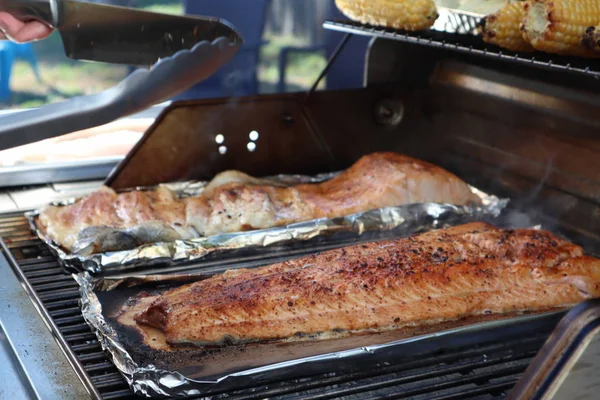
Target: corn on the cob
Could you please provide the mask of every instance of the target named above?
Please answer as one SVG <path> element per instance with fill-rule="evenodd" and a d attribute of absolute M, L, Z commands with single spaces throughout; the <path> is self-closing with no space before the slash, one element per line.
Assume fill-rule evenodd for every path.
<path fill-rule="evenodd" d="M 520 29 L 525 13 L 524 2 L 516 2 L 507 4 L 495 13 L 487 16 L 483 19 L 480 25 L 480 30 L 484 41 L 515 52 L 529 52 L 534 51 L 533 47 L 524 39 Z"/>
<path fill-rule="evenodd" d="M 525 16 L 521 28 L 524 38 L 537 50 L 556 54 L 589 57 L 599 57 L 600 53 L 595 51 L 586 45 L 586 31 L 600 22 L 600 0 L 529 0 L 525 6 Z"/>
<path fill-rule="evenodd" d="M 438 16 L 436 4 L 433 0 L 335 0 L 336 5 L 341 12 L 349 18 L 356 21 L 367 24 L 411 31 L 423 30 L 428 28 L 433 25 Z"/>

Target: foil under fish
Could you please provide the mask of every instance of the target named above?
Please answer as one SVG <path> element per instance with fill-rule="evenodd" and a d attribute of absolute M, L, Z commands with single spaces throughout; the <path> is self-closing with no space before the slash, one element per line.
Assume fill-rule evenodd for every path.
<path fill-rule="evenodd" d="M 401 360 L 419 359 L 424 353 L 442 351 L 449 346 L 467 343 L 473 347 L 478 338 L 489 337 L 495 329 L 500 340 L 511 332 L 529 324 L 547 324 L 554 327 L 565 311 L 549 310 L 532 313 L 516 313 L 501 315 L 488 315 L 424 326 L 413 326 L 391 331 L 358 335 L 342 335 L 321 341 L 310 338 L 264 343 L 248 343 L 215 348 L 162 348 L 161 340 L 150 333 L 139 333 L 129 322 L 128 311 L 145 305 L 137 303 L 174 287 L 207 277 L 203 274 L 169 275 L 134 277 L 93 277 L 88 272 L 74 276 L 80 286 L 82 314 L 97 336 L 102 346 L 137 395 L 149 397 L 173 397 L 202 395 L 264 384 L 274 380 L 294 379 L 317 374 L 341 374 L 357 372 L 383 365 L 395 365 Z"/>
<path fill-rule="evenodd" d="M 268 255 L 296 248 L 299 253 L 301 249 L 322 250 L 367 240 L 389 239 L 478 220 L 484 220 L 497 217 L 508 203 L 508 199 L 501 199 L 472 187 L 472 191 L 481 199 L 481 204 L 460 206 L 448 204 L 424 203 L 381 208 L 333 219 L 326 218 L 296 223 L 285 226 L 244 232 L 221 234 L 189 240 L 178 240 L 141 245 L 129 250 L 116 251 L 88 254 L 84 251 L 70 253 L 46 236 L 37 226 L 38 210 L 26 214 L 32 230 L 44 241 L 61 261 L 62 266 L 70 273 L 87 272 L 94 274 L 120 274 L 128 272 L 150 271 L 154 268 L 177 266 L 184 271 L 187 263 L 203 261 L 213 262 Z M 283 175 L 263 179 L 271 184 L 282 186 L 301 183 L 315 183 L 330 179 L 339 173 L 330 173 L 315 176 Z M 182 182 L 164 185 L 181 197 L 199 195 L 208 182 Z M 60 206 L 72 204 L 76 198 L 53 204 Z M 79 248 L 86 250 L 86 243 L 79 243 Z M 135 188 L 139 190 L 152 190 L 155 188 Z"/>

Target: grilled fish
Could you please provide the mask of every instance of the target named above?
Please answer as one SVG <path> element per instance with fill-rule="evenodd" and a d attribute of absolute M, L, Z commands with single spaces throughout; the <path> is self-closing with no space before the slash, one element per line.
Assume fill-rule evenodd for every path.
<path fill-rule="evenodd" d="M 117 194 L 111 188 L 104 187 L 68 206 L 45 206 L 39 216 L 39 226 L 46 235 L 65 249 L 83 254 L 83 247 L 89 252 L 129 249 L 141 244 L 209 236 L 217 234 L 267 228 L 325 217 L 333 218 L 378 208 L 413 203 L 433 202 L 463 205 L 480 202 L 467 184 L 454 175 L 434 165 L 403 155 L 392 153 L 375 153 L 363 157 L 350 168 L 326 182 L 282 187 L 237 171 L 226 171 L 216 176 L 199 195 L 180 199 L 171 191 L 164 187 L 151 191 L 136 190 Z"/>
<path fill-rule="evenodd" d="M 401 239 L 351 246 L 255 269 L 237 269 L 166 292 L 135 317 L 138 324 L 145 324 L 163 330 L 169 344 L 221 344 L 225 342 L 278 340 L 300 335 L 310 335 L 340 330 L 349 332 L 393 329 L 408 325 L 433 323 L 481 314 L 543 309 L 571 305 L 600 294 L 600 260 L 583 255 L 582 249 L 545 231 L 500 229 L 483 223 L 473 223 Z"/>

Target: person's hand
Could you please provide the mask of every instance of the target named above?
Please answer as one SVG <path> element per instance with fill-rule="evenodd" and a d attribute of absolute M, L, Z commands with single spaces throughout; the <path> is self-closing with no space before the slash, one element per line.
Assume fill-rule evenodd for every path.
<path fill-rule="evenodd" d="M 53 28 L 41 22 L 37 21 L 24 22 L 20 21 L 10 14 L 6 12 L 0 12 L 0 40 L 8 39 L 18 43 L 23 43 L 46 38 L 52 33 Z"/>

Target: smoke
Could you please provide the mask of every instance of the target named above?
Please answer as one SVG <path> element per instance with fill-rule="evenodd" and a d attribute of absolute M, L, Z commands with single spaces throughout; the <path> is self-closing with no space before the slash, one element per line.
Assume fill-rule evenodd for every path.
<path fill-rule="evenodd" d="M 548 189 L 548 182 L 554 170 L 552 157 L 547 157 L 543 166 L 543 170 L 540 179 L 538 180 L 528 188 L 521 191 L 512 189 L 511 200 L 508 207 L 500 218 L 495 224 L 508 228 L 539 228 L 557 233 L 561 227 L 560 220 L 561 214 L 565 211 L 564 207 L 553 211 L 551 217 L 545 209 L 551 194 L 547 193 Z M 514 171 L 503 168 L 497 171 L 496 182 L 506 181 L 501 186 L 516 187 L 524 188 L 519 183 L 514 180 L 528 179 L 532 178 L 516 177 Z"/>
<path fill-rule="evenodd" d="M 539 196 L 546 184 L 553 170 L 552 166 L 553 162 L 551 158 L 547 158 L 544 167 L 543 176 L 539 181 L 532 189 L 530 193 L 523 198 L 523 202 L 526 204 L 533 204 L 539 201 Z"/>

